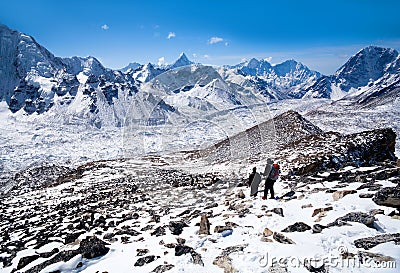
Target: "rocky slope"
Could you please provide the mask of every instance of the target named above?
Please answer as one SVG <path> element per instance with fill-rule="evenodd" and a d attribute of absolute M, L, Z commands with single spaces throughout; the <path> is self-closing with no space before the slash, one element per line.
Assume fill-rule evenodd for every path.
<path fill-rule="evenodd" d="M 244 186 L 250 166 L 242 160 L 235 174 L 223 164 L 213 162 L 214 171 L 208 173 L 203 170 L 210 162 L 202 162 L 197 159 L 189 160 L 181 154 L 94 162 L 73 168 L 50 165 L 24 170 L 14 177 L 14 187 L 0 197 L 1 263 L 0 272 L 73 272 L 77 270 L 84 272 L 266 272 L 341 272 L 344 267 L 327 261 L 325 257 L 332 256 L 343 262 L 356 262 L 358 267 L 352 267 L 353 272 L 364 272 L 384 264 L 387 272 L 394 272 L 396 263 L 400 261 L 398 246 L 398 214 L 395 210 L 399 203 L 399 167 L 390 158 L 394 143 L 393 133 L 388 130 L 373 131 L 351 136 L 342 136 L 336 133 L 324 133 L 297 114 L 290 111 L 275 120 L 293 121 L 304 136 L 292 142 L 284 137 L 282 142 L 289 141 L 278 149 L 283 172 L 275 187 L 280 200 L 265 200 L 248 197 L 248 188 Z M 330 164 L 318 166 L 309 162 L 325 162 L 318 159 L 325 156 L 332 159 Z M 265 163 L 261 154 L 258 160 L 251 163 L 261 167 Z M 297 263 L 287 262 L 284 258 L 296 259 Z M 294 165 L 311 167 L 291 169 Z M 282 261 L 273 263 L 273 257 Z M 360 163 L 369 167 L 359 167 Z M 316 259 L 308 264 L 310 258 Z"/>
<path fill-rule="evenodd" d="M 322 132 L 319 128 L 309 122 L 296 112 L 292 111 L 288 111 L 272 119 L 250 128 L 245 131 L 221 141 L 210 148 L 200 152 L 204 156 L 210 157 L 211 162 L 216 161 L 220 162 L 240 158 L 244 159 L 257 160 L 259 155 L 272 152 L 282 145 L 295 141 L 309 135 L 317 134 Z"/>

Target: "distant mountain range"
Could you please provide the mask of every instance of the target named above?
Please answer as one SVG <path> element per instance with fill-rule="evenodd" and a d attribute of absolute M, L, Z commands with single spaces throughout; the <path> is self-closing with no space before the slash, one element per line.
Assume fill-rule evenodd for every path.
<path fill-rule="evenodd" d="M 328 98 L 335 100 L 343 99 L 366 105 L 381 104 L 398 95 L 400 61 L 399 53 L 393 49 L 370 46 L 363 49 L 351 58 L 333 75 L 323 75 L 294 60 L 290 60 L 274 65 L 265 60 L 252 59 L 234 66 L 211 67 L 193 63 L 183 52 L 175 63 L 166 66 L 132 63 L 119 70 L 106 69 L 95 57 L 78 57 L 64 58 L 56 57 L 31 37 L 0 24 L 0 101 L 6 101 L 11 112 L 20 112 L 28 114 L 42 114 L 47 112 L 62 122 L 88 122 L 97 126 L 110 125 L 120 126 L 131 107 L 139 99 L 152 100 L 144 104 L 156 111 L 164 111 L 188 115 L 192 114 L 201 115 L 228 109 L 233 107 L 263 103 L 286 99 Z M 136 96 L 139 91 L 145 95 Z"/>

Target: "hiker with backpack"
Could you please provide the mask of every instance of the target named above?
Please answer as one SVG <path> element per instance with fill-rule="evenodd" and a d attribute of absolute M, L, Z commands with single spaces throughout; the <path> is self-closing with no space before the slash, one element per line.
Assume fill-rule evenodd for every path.
<path fill-rule="evenodd" d="M 276 181 L 279 177 L 279 166 L 278 164 L 274 164 L 272 160 L 268 158 L 267 163 L 267 164 L 264 171 L 264 175 L 266 178 L 263 199 L 267 199 L 268 192 L 269 190 L 271 195 L 270 199 L 275 199 L 273 186 Z"/>
<path fill-rule="evenodd" d="M 251 188 L 250 191 L 250 196 L 252 196 L 256 197 L 258 192 L 258 188 L 261 181 L 261 177 L 259 173 L 256 171 L 256 167 L 254 167 L 252 172 L 249 177 L 249 182 L 248 182 Z"/>

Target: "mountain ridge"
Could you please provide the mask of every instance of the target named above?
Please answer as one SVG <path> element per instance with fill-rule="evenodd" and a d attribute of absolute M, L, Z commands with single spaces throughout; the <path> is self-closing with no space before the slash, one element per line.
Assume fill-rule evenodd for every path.
<path fill-rule="evenodd" d="M 188 59 L 185 53 L 181 53 L 178 59 L 172 65 L 158 66 L 149 63 L 142 66 L 135 62 L 120 70 L 107 69 L 94 57 L 81 57 L 61 58 L 55 56 L 30 36 L 0 25 L 1 46 L 0 79 L 0 100 L 6 101 L 12 113 L 22 110 L 27 114 L 42 114 L 56 107 L 55 112 L 66 112 L 87 120 L 91 123 L 121 124 L 123 114 L 128 111 L 130 98 L 141 90 L 142 86 L 169 71 L 193 66 L 193 72 L 189 68 L 186 74 L 176 73 L 181 79 L 175 78 L 177 82 L 185 81 L 186 77 L 194 77 L 196 64 Z M 399 81 L 400 58 L 397 50 L 371 46 L 361 50 L 347 61 L 334 75 L 323 75 L 294 60 L 288 60 L 278 64 L 271 65 L 266 59 L 258 60 L 254 58 L 234 66 L 224 66 L 212 69 L 215 73 L 219 73 L 222 82 L 218 86 L 223 86 L 225 92 L 251 92 L 263 99 L 266 103 L 286 99 L 330 98 L 334 100 L 344 98 L 358 102 L 367 102 L 367 96 L 375 98 L 389 92 L 391 98 L 398 95 L 397 88 L 392 88 L 390 93 L 387 87 Z M 191 85 L 181 86 L 185 92 L 193 88 L 196 82 Z M 194 100 L 190 98 L 188 103 L 193 104 Z M 106 117 L 111 112 L 113 117 Z M 208 105 L 209 101 L 201 104 Z M 204 92 L 210 92 L 205 88 Z"/>

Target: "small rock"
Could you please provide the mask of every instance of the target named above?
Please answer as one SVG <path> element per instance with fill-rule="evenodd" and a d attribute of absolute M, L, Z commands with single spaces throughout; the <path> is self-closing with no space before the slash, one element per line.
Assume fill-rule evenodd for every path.
<path fill-rule="evenodd" d="M 353 194 L 357 192 L 356 190 L 343 190 L 341 191 L 337 191 L 333 193 L 333 197 L 334 201 L 337 201 L 345 196 L 349 194 Z"/>
<path fill-rule="evenodd" d="M 314 209 L 312 216 L 313 217 L 322 212 L 326 212 L 334 209 L 333 208 L 331 205 L 330 207 L 322 208 L 320 208 Z"/>
<path fill-rule="evenodd" d="M 160 226 L 156 228 L 151 234 L 153 236 L 157 236 L 155 237 L 166 235 L 166 232 L 164 227 L 162 226 Z"/>
<path fill-rule="evenodd" d="M 315 224 L 314 226 L 313 224 L 312 231 L 314 233 L 320 233 L 323 232 L 321 231 L 327 227 L 319 224 Z"/>
<path fill-rule="evenodd" d="M 137 256 L 143 256 L 149 252 L 149 249 L 137 249 Z"/>
<path fill-rule="evenodd" d="M 245 198 L 245 195 L 242 189 L 241 189 L 237 195 L 238 198 L 243 199 Z"/>
<path fill-rule="evenodd" d="M 107 240 L 111 240 L 115 235 L 114 233 L 106 233 L 105 235 L 104 233 L 103 239 Z"/>
<path fill-rule="evenodd" d="M 232 264 L 232 260 L 229 256 L 225 255 L 221 256 L 218 256 L 214 259 L 213 264 L 223 269 L 224 269 L 224 273 L 234 273 L 239 271 L 235 269 Z"/>
<path fill-rule="evenodd" d="M 134 266 L 144 266 L 142 265 L 150 263 L 161 257 L 153 255 L 148 255 L 150 256 L 147 256 L 140 258 L 135 262 Z"/>
<path fill-rule="evenodd" d="M 199 265 L 204 266 L 204 264 L 202 260 L 201 255 L 193 250 L 194 251 L 189 252 L 191 253 L 192 260 L 194 264 L 198 264 Z"/>
<path fill-rule="evenodd" d="M 244 245 L 232 246 L 224 249 L 221 254 L 214 259 L 213 264 L 216 265 L 221 268 L 224 269 L 224 272 L 228 273 L 232 273 L 239 272 L 232 265 L 232 259 L 228 255 L 234 252 L 244 251 L 242 250 L 249 245 L 246 244 Z"/>
<path fill-rule="evenodd" d="M 301 207 L 302 209 L 314 207 L 313 206 L 312 204 L 305 204 L 307 205 L 302 205 Z"/>
<path fill-rule="evenodd" d="M 378 214 L 384 214 L 384 210 L 380 209 L 373 209 L 369 211 L 369 214 L 372 216 L 374 216 Z"/>
<path fill-rule="evenodd" d="M 269 211 L 272 212 L 281 216 L 282 217 L 284 217 L 283 213 L 283 209 L 281 208 L 275 208 Z"/>
<path fill-rule="evenodd" d="M 269 238 L 262 236 L 260 240 L 263 242 L 273 242 L 273 240 Z"/>
<path fill-rule="evenodd" d="M 41 253 L 38 253 L 41 258 L 49 258 L 60 251 L 59 250 L 58 248 L 54 248 L 54 249 L 51 250 L 53 251 Z"/>
<path fill-rule="evenodd" d="M 372 193 L 360 193 L 359 196 L 361 198 L 373 198 L 374 194 Z"/>
<path fill-rule="evenodd" d="M 177 239 L 176 237 L 177 243 L 182 245 L 185 244 L 186 240 L 183 238 L 178 237 Z"/>
<path fill-rule="evenodd" d="M 274 240 L 280 243 L 285 244 L 295 244 L 295 242 L 290 239 L 282 234 L 275 232 L 274 232 L 273 236 Z"/>
<path fill-rule="evenodd" d="M 282 230 L 282 232 L 303 232 L 309 230 L 311 230 L 311 227 L 306 224 L 302 222 L 297 222 L 294 224 L 289 226 Z"/>
<path fill-rule="evenodd" d="M 173 243 L 170 243 L 163 245 L 168 248 L 175 248 L 177 244 Z"/>
<path fill-rule="evenodd" d="M 160 265 L 155 268 L 152 272 L 157 273 L 162 273 L 170 270 L 175 266 L 171 264 L 166 264 L 168 265 Z"/>
<path fill-rule="evenodd" d="M 228 230 L 232 230 L 232 228 L 227 226 L 216 226 L 214 229 L 214 233 L 222 233 L 224 231 Z"/>
<path fill-rule="evenodd" d="M 263 235 L 264 237 L 268 237 L 274 234 L 273 233 L 269 228 L 264 228 Z"/>
<path fill-rule="evenodd" d="M 238 227 L 239 227 L 239 225 L 233 222 L 231 222 L 227 221 L 226 223 L 225 221 L 225 225 L 228 227 L 231 227 L 232 229 Z"/>

